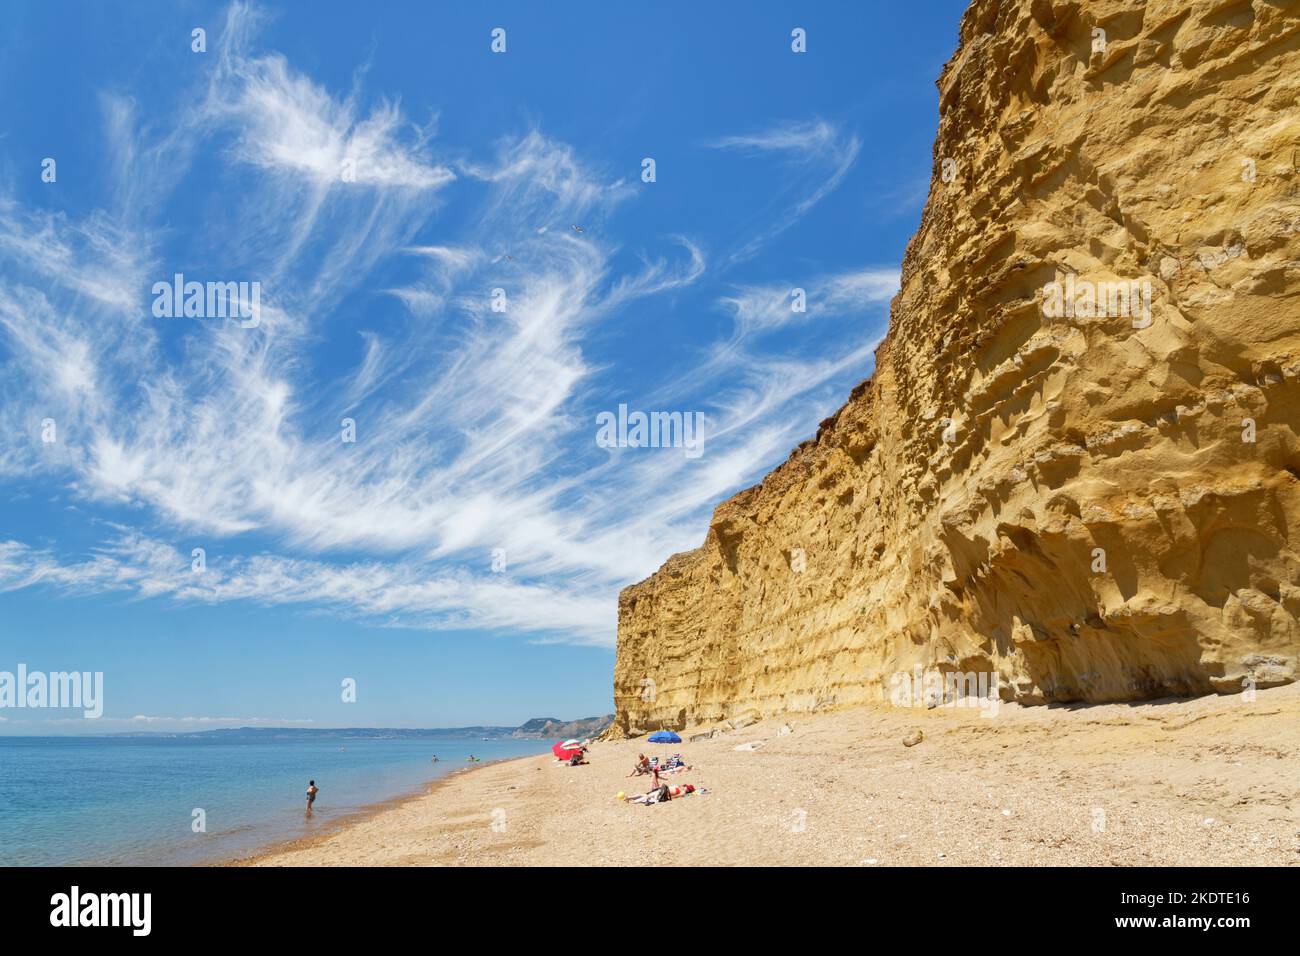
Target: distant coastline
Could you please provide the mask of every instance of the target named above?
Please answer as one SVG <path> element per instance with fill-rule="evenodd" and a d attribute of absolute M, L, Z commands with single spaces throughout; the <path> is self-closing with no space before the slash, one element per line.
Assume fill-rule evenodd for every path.
<path fill-rule="evenodd" d="M 612 725 L 614 714 L 568 721 L 551 718 L 534 718 L 518 726 L 476 726 L 453 728 L 374 728 L 358 727 L 346 728 L 256 727 L 222 728 L 193 731 L 127 731 L 108 733 L 94 736 L 121 738 L 172 738 L 278 739 L 422 739 L 426 738 L 533 739 L 543 740 L 553 737 L 594 737 Z"/>

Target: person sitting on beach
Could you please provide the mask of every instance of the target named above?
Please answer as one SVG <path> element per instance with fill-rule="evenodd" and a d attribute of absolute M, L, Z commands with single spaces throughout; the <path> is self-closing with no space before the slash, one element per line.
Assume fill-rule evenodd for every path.
<path fill-rule="evenodd" d="M 319 788 L 315 784 L 314 780 L 309 780 L 309 786 L 307 789 L 306 812 L 310 813 Z"/>
<path fill-rule="evenodd" d="M 638 760 L 632 772 L 628 776 L 642 775 L 650 773 L 650 761 L 643 753 L 638 755 Z"/>
<path fill-rule="evenodd" d="M 585 747 L 583 749 L 573 753 L 573 755 L 569 761 L 569 766 L 587 765 L 585 758 Z"/>

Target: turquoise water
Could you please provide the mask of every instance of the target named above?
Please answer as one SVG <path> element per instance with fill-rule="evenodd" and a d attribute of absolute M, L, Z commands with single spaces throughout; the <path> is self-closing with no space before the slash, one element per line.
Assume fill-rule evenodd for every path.
<path fill-rule="evenodd" d="M 209 738 L 46 738 L 0 737 L 0 865 L 182 865 L 229 859 L 279 841 L 328 831 L 347 815 L 379 801 L 420 790 L 424 783 L 470 765 L 464 759 L 472 752 L 485 762 L 548 752 L 549 741 L 485 740 L 471 738 L 220 740 Z M 312 778 L 320 789 L 312 817 L 304 815 L 305 789 Z M 207 832 L 193 833 L 194 809 L 205 810 Z"/>

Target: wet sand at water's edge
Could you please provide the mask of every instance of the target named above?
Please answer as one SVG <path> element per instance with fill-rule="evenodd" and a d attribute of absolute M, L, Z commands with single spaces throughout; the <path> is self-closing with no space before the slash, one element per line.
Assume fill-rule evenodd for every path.
<path fill-rule="evenodd" d="M 1001 707 L 995 717 L 982 717 L 978 709 L 866 709 L 768 720 L 703 742 L 651 746 L 642 739 L 593 743 L 589 766 L 565 767 L 549 755 L 504 761 L 440 779 L 425 793 L 392 802 L 329 834 L 278 847 L 242 863 L 246 865 L 677 865 L 689 864 L 982 865 L 1300 865 L 1300 684 L 1258 691 L 1253 702 L 1239 696 L 1073 707 Z M 710 790 L 655 806 L 630 805 L 615 796 L 648 790 L 648 777 L 626 777 L 639 752 L 662 757 L 680 751 L 694 770 L 664 778 Z M 924 740 L 909 749 L 901 740 L 919 728 Z M 757 750 L 734 749 L 758 741 Z"/>

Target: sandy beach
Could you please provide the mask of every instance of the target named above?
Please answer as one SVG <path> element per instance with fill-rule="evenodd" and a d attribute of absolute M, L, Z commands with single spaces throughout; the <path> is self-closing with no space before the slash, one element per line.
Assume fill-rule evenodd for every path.
<path fill-rule="evenodd" d="M 657 747 L 641 739 L 594 743 L 589 766 L 566 767 L 549 756 L 516 759 L 454 775 L 432 786 L 430 792 L 389 805 L 335 833 L 244 860 L 249 865 L 992 865 L 1300 865 L 1300 684 L 1258 692 L 1254 701 L 1234 696 L 1067 708 L 1003 706 L 992 719 L 973 709 L 906 710 L 877 708 L 765 721 L 704 741 Z M 662 756 L 681 751 L 694 769 L 665 779 L 709 790 L 660 805 L 639 806 L 615 798 L 647 789 L 645 777 L 626 777 L 639 752 Z M 919 729 L 924 739 L 909 748 L 902 741 Z"/>

